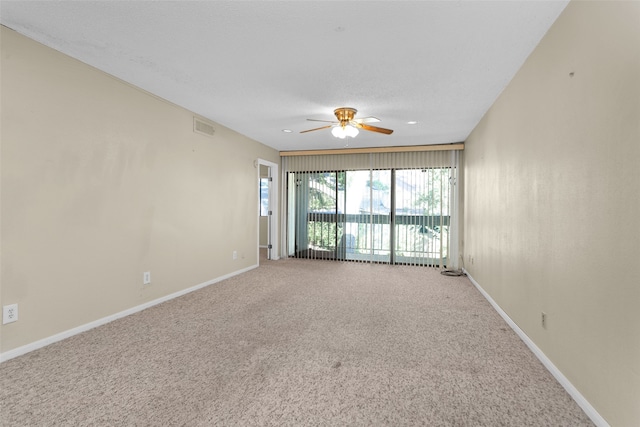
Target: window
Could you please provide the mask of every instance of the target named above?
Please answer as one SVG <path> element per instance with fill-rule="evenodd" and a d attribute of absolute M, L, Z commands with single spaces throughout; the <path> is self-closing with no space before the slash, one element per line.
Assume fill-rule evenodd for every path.
<path fill-rule="evenodd" d="M 260 216 L 268 216 L 269 212 L 269 178 L 260 178 Z"/>

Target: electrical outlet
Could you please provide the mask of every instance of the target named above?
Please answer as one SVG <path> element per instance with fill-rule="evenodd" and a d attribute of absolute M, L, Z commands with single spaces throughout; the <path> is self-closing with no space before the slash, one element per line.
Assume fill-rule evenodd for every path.
<path fill-rule="evenodd" d="M 541 324 L 544 329 L 546 329 L 547 323 L 547 318 L 546 320 L 547 314 L 545 312 L 541 312 Z"/>
<path fill-rule="evenodd" d="M 11 323 L 17 321 L 18 319 L 18 304 L 11 304 L 9 305 L 3 306 L 3 324 Z"/>
<path fill-rule="evenodd" d="M 237 260 L 238 255 L 237 252 L 238 251 L 233 251 L 232 258 L 233 260 Z"/>
<path fill-rule="evenodd" d="M 144 272 L 143 275 L 143 284 L 146 285 L 151 283 L 151 273 L 149 272 Z"/>

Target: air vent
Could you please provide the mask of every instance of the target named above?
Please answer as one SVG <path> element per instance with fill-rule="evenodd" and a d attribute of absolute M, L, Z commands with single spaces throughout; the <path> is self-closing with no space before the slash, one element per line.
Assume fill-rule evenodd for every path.
<path fill-rule="evenodd" d="M 193 127 L 194 132 L 207 136 L 211 137 L 214 135 L 215 131 L 213 125 L 195 117 L 194 118 L 194 129 Z"/>

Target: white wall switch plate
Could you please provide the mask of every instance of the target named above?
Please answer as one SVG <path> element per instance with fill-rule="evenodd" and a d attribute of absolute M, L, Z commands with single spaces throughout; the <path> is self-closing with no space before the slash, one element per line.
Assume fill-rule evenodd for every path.
<path fill-rule="evenodd" d="M 17 321 L 18 319 L 18 304 L 9 304 L 11 305 L 7 305 L 3 306 L 3 324 L 11 323 Z"/>

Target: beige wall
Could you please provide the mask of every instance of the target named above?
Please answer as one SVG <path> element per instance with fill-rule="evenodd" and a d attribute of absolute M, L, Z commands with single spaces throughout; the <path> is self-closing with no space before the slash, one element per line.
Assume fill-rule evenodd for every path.
<path fill-rule="evenodd" d="M 537 345 L 603 417 L 613 426 L 640 426 L 640 275 L 638 267 L 640 244 L 640 2 L 571 2 L 503 93 L 469 137 L 465 146 L 464 249 L 466 266 L 472 276 Z M 549 316 L 546 330 L 540 325 L 543 310 Z"/>
<path fill-rule="evenodd" d="M 253 165 L 256 157 L 279 163 L 278 152 L 218 125 L 213 139 L 193 132 L 193 114 L 2 27 L 1 97 L 2 102 L 1 217 L 1 304 L 19 303 L 19 322 L 1 326 L 0 351 L 4 352 L 158 298 L 252 266 L 257 264 L 258 169 Z M 152 285 L 142 286 L 142 272 L 151 271 Z M 238 251 L 238 260 L 232 261 L 232 250 Z"/>

